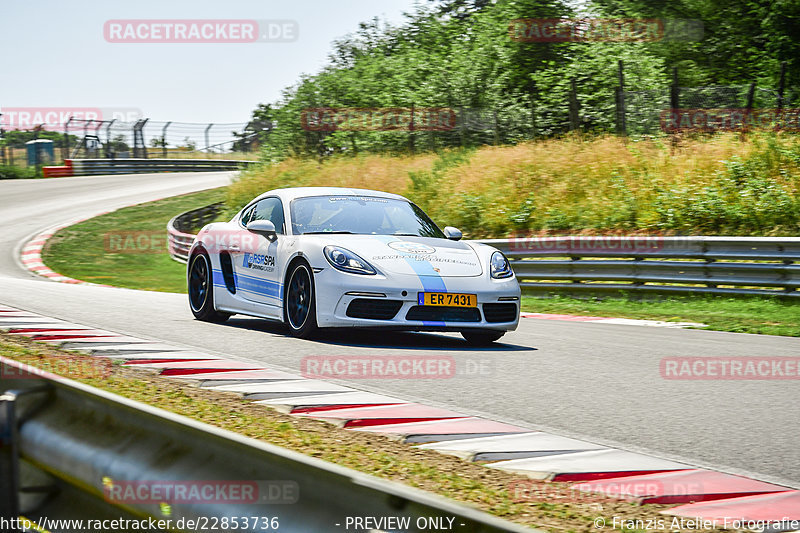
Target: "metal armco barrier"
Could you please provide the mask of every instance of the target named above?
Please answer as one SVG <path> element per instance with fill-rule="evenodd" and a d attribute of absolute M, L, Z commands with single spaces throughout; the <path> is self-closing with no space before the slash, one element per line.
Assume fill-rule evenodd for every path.
<path fill-rule="evenodd" d="M 544 237 L 529 236 L 509 239 L 479 241 L 496 247 L 506 253 L 524 291 L 529 294 L 560 293 L 586 294 L 625 291 L 665 293 L 697 292 L 723 294 L 777 295 L 799 297 L 800 277 L 800 237 L 730 237 L 708 236 L 665 237 L 655 236 L 566 236 Z"/>
<path fill-rule="evenodd" d="M 117 159 L 67 159 L 64 166 L 43 167 L 44 177 L 56 177 L 119 174 L 154 173 L 161 172 L 199 172 L 222 171 L 234 171 L 255 163 L 257 161 L 237 160 L 191 159 L 136 159 L 121 158 Z"/>
<path fill-rule="evenodd" d="M 182 521 L 207 519 L 210 531 L 279 531 L 293 533 L 344 531 L 347 517 L 407 517 L 408 526 L 398 530 L 408 532 L 428 532 L 436 528 L 418 526 L 428 519 L 453 521 L 453 530 L 468 532 L 528 532 L 532 530 L 496 518 L 477 510 L 409 487 L 386 481 L 233 433 L 50 374 L 31 371 L 15 361 L 0 356 L 0 392 L 5 403 L 13 402 L 12 417 L 0 417 L 3 435 L 14 436 L 20 463 L 20 494 L 0 493 L 9 506 L 0 506 L 0 510 L 18 512 L 32 520 L 63 517 L 88 519 L 146 517 L 171 521 L 173 531 L 203 529 L 174 526 Z M 176 489 L 169 498 L 162 487 L 169 484 L 207 484 L 211 479 L 216 486 L 257 486 L 250 498 L 237 497 L 235 491 L 188 493 L 191 497 L 181 499 Z M 260 520 L 257 527 L 224 525 L 223 519 L 236 517 L 276 518 L 278 527 L 265 527 Z M 151 489 L 141 493 L 139 487 L 162 486 L 158 497 Z M 135 491 L 120 491 L 114 487 L 137 486 Z M 33 388 L 41 389 L 29 395 L 24 392 Z M 34 499 L 29 495 L 37 489 L 40 494 Z M 15 433 L 7 426 L 19 427 Z M 9 378 L 24 375 L 24 379 Z"/>
<path fill-rule="evenodd" d="M 191 230 L 201 227 L 214 220 L 224 205 L 223 203 L 217 203 L 197 209 L 191 210 L 176 216 L 169 221 L 167 226 L 168 248 L 170 254 L 174 260 L 184 263 L 188 262 L 188 254 L 196 235 Z"/>
<path fill-rule="evenodd" d="M 532 295 L 610 293 L 617 291 L 633 291 L 639 293 L 695 293 L 775 295 L 799 298 L 800 292 L 800 237 L 735 237 L 701 236 L 669 237 L 649 236 L 522 236 L 508 239 L 478 240 L 501 250 L 507 255 L 525 293 Z M 182 220 L 197 221 L 200 213 L 209 213 L 202 208 L 179 215 L 170 221 L 168 228 L 170 252 L 175 260 L 185 262 L 195 236 L 175 222 Z"/>

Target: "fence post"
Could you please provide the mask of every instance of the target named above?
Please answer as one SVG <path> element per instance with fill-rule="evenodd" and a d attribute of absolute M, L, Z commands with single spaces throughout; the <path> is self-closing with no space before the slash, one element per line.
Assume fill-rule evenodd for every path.
<path fill-rule="evenodd" d="M 106 121 L 99 121 L 98 124 L 95 129 L 94 135 L 96 139 L 97 144 L 95 150 L 95 157 L 100 157 L 99 150 L 100 149 L 99 144 L 100 143 L 99 130 L 103 125 Z"/>
<path fill-rule="evenodd" d="M 678 75 L 678 68 L 674 67 L 673 69 L 672 84 L 670 88 L 670 105 L 673 111 L 679 109 L 680 105 L 679 98 Z"/>
<path fill-rule="evenodd" d="M 37 142 L 34 146 L 34 160 L 35 174 L 37 177 L 41 176 L 40 146 Z M 34 128 L 34 141 L 38 140 L 39 136 L 40 130 L 44 125 L 43 124 Z"/>
<path fill-rule="evenodd" d="M 106 157 L 110 159 L 114 157 L 114 152 L 111 148 L 111 143 L 110 130 L 113 123 L 118 119 L 113 119 L 109 121 L 106 127 L 106 140 L 105 147 Z"/>
<path fill-rule="evenodd" d="M 167 147 L 166 138 L 167 128 L 171 125 L 171 121 L 168 121 L 164 126 L 162 130 L 162 137 L 161 141 L 162 147 L 162 154 L 163 158 L 167 159 Z"/>
<path fill-rule="evenodd" d="M 209 157 L 210 149 L 209 132 L 211 128 L 213 125 L 213 123 L 210 123 L 206 128 L 204 132 L 206 157 L 208 158 Z"/>
<path fill-rule="evenodd" d="M 784 96 L 785 80 L 786 66 L 787 64 L 785 60 L 781 64 L 780 79 L 779 77 L 778 91 L 777 108 L 782 110 L 784 103 Z"/>
<path fill-rule="evenodd" d="M 464 106 L 459 106 L 459 132 L 460 142 L 462 149 L 466 144 L 466 117 L 465 113 Z"/>
<path fill-rule="evenodd" d="M 751 117 L 751 113 L 753 108 L 756 83 L 752 82 L 749 87 L 746 100 L 745 111 L 745 122 L 742 126 L 742 130 L 740 138 L 741 141 L 744 141 L 749 127 L 748 125 L 752 122 Z"/>
<path fill-rule="evenodd" d="M 576 80 L 574 78 L 570 81 L 569 102 L 569 111 L 570 131 L 575 131 L 579 129 L 579 104 L 577 98 Z"/>
<path fill-rule="evenodd" d="M 673 67 L 672 83 L 670 90 L 670 108 L 673 113 L 677 113 L 680 106 L 679 98 L 678 75 L 678 67 Z M 678 139 L 676 131 L 671 134 L 671 146 L 673 150 L 676 148 Z"/>
<path fill-rule="evenodd" d="M 143 135 L 143 129 L 149 119 L 138 119 L 133 128 L 134 144 L 134 158 L 147 158 L 147 150 Z"/>
<path fill-rule="evenodd" d="M 753 107 L 754 99 L 754 94 L 756 86 L 756 82 L 754 82 L 750 84 L 748 91 L 746 103 L 746 108 L 749 112 Z"/>
<path fill-rule="evenodd" d="M 617 90 L 617 98 L 618 132 L 622 135 L 627 135 L 626 114 L 626 110 L 624 86 L 623 60 L 618 60 L 618 76 L 619 84 Z"/>
<path fill-rule="evenodd" d="M 498 145 L 499 143 L 499 133 L 498 114 L 496 110 L 493 111 L 494 127 L 494 145 Z"/>
<path fill-rule="evenodd" d="M 69 130 L 70 124 L 75 117 L 71 116 L 65 124 L 64 136 L 62 146 L 62 159 L 65 160 L 69 157 Z"/>
<path fill-rule="evenodd" d="M 410 152 L 413 154 L 415 153 L 414 124 L 415 107 L 414 103 L 412 103 L 410 109 L 409 137 Z"/>

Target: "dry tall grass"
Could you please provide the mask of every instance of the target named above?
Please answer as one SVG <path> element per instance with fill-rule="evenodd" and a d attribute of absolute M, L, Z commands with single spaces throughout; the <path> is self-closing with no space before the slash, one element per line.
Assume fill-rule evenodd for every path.
<path fill-rule="evenodd" d="M 483 147 L 473 151 L 457 151 L 401 157 L 375 155 L 332 158 L 323 162 L 293 159 L 249 171 L 230 190 L 228 202 L 232 209 L 270 188 L 306 185 L 349 186 L 403 193 L 426 209 L 440 225 L 458 225 L 472 236 L 500 236 L 516 230 L 555 231 L 761 234 L 800 234 L 800 144 L 791 136 L 751 135 L 745 140 L 734 134 L 682 139 L 675 147 L 663 139 L 637 140 L 609 136 L 584 139 L 576 137 L 527 143 L 514 146 Z"/>

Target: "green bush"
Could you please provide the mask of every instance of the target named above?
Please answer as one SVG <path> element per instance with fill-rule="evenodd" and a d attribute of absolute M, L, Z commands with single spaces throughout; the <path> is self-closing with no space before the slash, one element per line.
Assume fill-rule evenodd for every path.
<path fill-rule="evenodd" d="M 15 167 L 17 166 L 0 165 L 0 179 L 16 179 L 35 178 L 35 170 L 31 168 Z"/>

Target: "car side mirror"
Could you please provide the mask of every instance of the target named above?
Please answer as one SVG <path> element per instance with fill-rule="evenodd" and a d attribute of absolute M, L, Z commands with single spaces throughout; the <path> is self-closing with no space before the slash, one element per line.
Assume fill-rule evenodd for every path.
<path fill-rule="evenodd" d="M 277 233 L 274 224 L 268 220 L 253 220 L 248 223 L 246 227 L 248 231 L 262 235 L 268 239 L 271 243 L 277 240 Z"/>
<path fill-rule="evenodd" d="M 454 227 L 446 226 L 444 230 L 445 237 L 450 240 L 459 241 L 462 237 L 462 232 L 458 229 Z"/>

